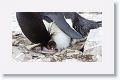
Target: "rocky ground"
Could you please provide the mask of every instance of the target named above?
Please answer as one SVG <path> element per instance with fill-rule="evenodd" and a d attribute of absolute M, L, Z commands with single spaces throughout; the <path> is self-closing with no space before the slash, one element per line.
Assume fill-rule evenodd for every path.
<path fill-rule="evenodd" d="M 14 61 L 23 62 L 32 62 L 36 61 L 41 62 L 68 62 L 72 61 L 77 62 L 101 62 L 102 60 L 102 42 L 101 44 L 102 40 L 101 36 L 102 34 L 102 27 L 97 29 L 91 30 L 87 40 L 85 44 L 85 51 L 83 53 L 77 50 L 73 50 L 72 47 L 70 47 L 59 52 L 56 52 L 52 54 L 47 53 L 43 54 L 40 49 L 42 48 L 39 46 L 36 47 L 31 50 L 29 49 L 29 45 L 33 45 L 34 44 L 30 42 L 23 34 L 20 29 L 18 24 L 16 20 L 15 13 L 13 13 L 11 19 L 12 17 L 12 56 Z M 79 14 L 86 18 L 91 20 L 100 21 L 101 19 L 101 13 L 81 13 Z M 76 43 L 74 46 L 78 46 Z"/>

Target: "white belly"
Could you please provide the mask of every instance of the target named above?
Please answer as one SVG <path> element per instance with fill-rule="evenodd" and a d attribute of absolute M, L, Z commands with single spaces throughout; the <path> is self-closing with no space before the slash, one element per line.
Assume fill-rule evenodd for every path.
<path fill-rule="evenodd" d="M 53 34 L 52 39 L 56 44 L 57 49 L 60 50 L 61 50 L 68 47 L 70 44 L 71 38 L 64 33 L 64 32 L 60 30 L 54 22 L 50 23 L 46 22 L 48 21 L 43 20 L 44 24 L 45 24 L 46 28 L 50 33 L 51 34 Z"/>
<path fill-rule="evenodd" d="M 53 39 L 54 42 L 55 40 L 57 47 L 57 49 L 61 50 L 62 49 L 67 48 L 70 44 L 70 37 L 65 34 L 65 33 L 60 30 L 61 29 L 56 28 L 55 31 L 56 32 L 54 36 L 53 34 L 52 40 Z M 54 32 L 54 31 L 53 30 L 53 32 Z"/>

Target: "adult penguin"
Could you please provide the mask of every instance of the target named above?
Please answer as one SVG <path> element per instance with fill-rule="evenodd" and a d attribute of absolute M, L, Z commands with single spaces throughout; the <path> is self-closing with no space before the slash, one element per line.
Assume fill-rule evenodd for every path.
<path fill-rule="evenodd" d="M 75 12 L 73 13 L 65 12 L 67 13 L 61 12 L 17 12 L 16 14 L 18 22 L 22 30 L 25 35 L 31 42 L 36 43 L 40 43 L 44 46 L 47 46 L 48 44 L 56 46 L 55 45 L 55 43 L 54 45 L 52 41 L 52 44 L 48 42 L 52 39 L 56 43 L 57 49 L 58 49 L 62 50 L 60 49 L 66 48 L 70 45 L 71 41 L 71 39 L 75 39 L 76 41 L 76 39 L 80 40 L 87 36 L 88 33 L 90 29 L 96 28 L 99 27 L 99 24 L 96 22 L 88 20 L 82 17 L 76 13 Z M 72 28 L 66 21 L 65 18 L 67 19 L 71 19 L 71 20 L 73 24 Z M 55 23 L 54 26 L 52 25 L 54 29 L 50 28 L 52 29 L 49 28 L 50 26 L 47 27 L 46 24 L 49 23 Z M 48 22 L 45 24 L 43 23 Z M 74 41 L 73 42 L 74 44 Z"/>
<path fill-rule="evenodd" d="M 71 39 L 71 45 L 73 48 L 71 49 L 77 49 L 83 52 L 84 50 L 84 46 L 87 39 L 87 35 L 88 36 L 91 29 L 96 29 L 100 27 L 102 27 L 102 21 L 97 21 L 97 22 L 90 20 L 86 19 L 78 14 L 79 13 L 73 12 L 65 12 L 64 14 L 66 19 L 69 19 L 72 23 L 72 28 L 76 30 L 75 31 L 79 32 L 80 33 L 82 37 L 78 39 L 72 38 Z M 75 44 L 78 45 L 76 48 Z"/>

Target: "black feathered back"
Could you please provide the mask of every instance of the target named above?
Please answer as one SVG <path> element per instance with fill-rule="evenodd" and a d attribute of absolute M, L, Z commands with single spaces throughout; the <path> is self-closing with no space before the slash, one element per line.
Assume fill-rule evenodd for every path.
<path fill-rule="evenodd" d="M 50 35 L 46 29 L 41 17 L 42 16 L 38 16 L 34 14 L 36 13 L 28 12 L 17 12 L 16 15 L 18 22 L 22 30 L 22 31 L 29 40 L 34 43 L 41 43 L 46 44 L 50 39 L 51 38 Z"/>

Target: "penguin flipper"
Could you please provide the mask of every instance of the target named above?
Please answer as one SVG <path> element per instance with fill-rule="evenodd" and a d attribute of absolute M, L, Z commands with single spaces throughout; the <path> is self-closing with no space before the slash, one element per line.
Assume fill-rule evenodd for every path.
<path fill-rule="evenodd" d="M 82 38 L 82 35 L 80 34 L 76 31 L 72 29 L 66 21 L 65 22 L 64 15 L 61 13 L 54 13 L 56 14 L 53 13 L 51 14 L 47 14 L 47 15 L 51 20 L 52 18 L 52 22 L 53 20 L 57 26 L 58 25 L 59 28 L 66 34 L 70 37 L 75 39 L 79 39 Z"/>

